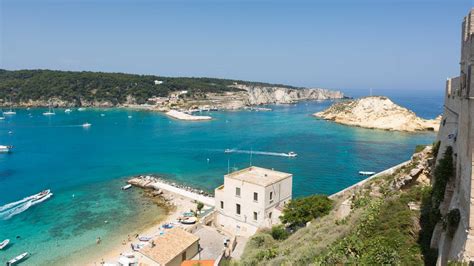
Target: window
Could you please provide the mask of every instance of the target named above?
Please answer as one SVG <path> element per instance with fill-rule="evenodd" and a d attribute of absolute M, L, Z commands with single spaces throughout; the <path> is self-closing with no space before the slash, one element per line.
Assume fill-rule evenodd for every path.
<path fill-rule="evenodd" d="M 224 202 L 222 201 L 220 201 L 220 205 L 221 209 L 224 209 Z"/>
<path fill-rule="evenodd" d="M 272 217 L 272 212 L 269 212 L 268 217 L 270 220 Z"/>
<path fill-rule="evenodd" d="M 253 217 L 256 222 L 258 217 L 257 213 L 258 212 L 253 212 Z"/>
<path fill-rule="evenodd" d="M 258 202 L 258 193 L 256 192 L 254 192 L 253 196 L 253 200 L 256 202 Z"/>
<path fill-rule="evenodd" d="M 240 197 L 241 194 L 240 187 L 236 187 L 236 196 L 239 197 Z"/>
<path fill-rule="evenodd" d="M 182 254 L 182 261 L 185 261 L 187 256 L 186 257 L 186 252 L 185 250 Z"/>
<path fill-rule="evenodd" d="M 270 203 L 274 202 L 273 201 L 273 192 L 270 192 Z"/>
<path fill-rule="evenodd" d="M 241 208 L 240 204 L 236 204 L 236 214 L 239 215 L 241 214 Z"/>

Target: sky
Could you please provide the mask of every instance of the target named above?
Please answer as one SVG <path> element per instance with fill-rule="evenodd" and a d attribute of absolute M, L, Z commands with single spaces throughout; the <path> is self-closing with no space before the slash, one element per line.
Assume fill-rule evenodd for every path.
<path fill-rule="evenodd" d="M 166 1 L 124 0 L 0 0 L 0 69 L 43 69 L 118 72 L 172 76 L 216 77 L 277 83 L 298 86 L 344 89 L 365 89 L 401 91 L 423 90 L 440 92 L 444 87 L 446 78 L 459 74 L 461 20 L 473 5 L 473 0 L 352 0 L 312 1 L 290 0 L 226 1 L 170 0 Z"/>

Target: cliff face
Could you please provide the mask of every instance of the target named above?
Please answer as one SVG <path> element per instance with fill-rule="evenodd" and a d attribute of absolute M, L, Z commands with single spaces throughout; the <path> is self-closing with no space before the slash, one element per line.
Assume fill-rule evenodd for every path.
<path fill-rule="evenodd" d="M 411 132 L 416 131 L 431 130 L 438 131 L 440 119 L 428 120 L 417 117 L 415 113 L 394 103 L 387 97 L 376 96 L 370 97 L 336 103 L 324 111 L 313 114 L 314 116 L 339 123 L 347 125 L 386 130 L 405 131 Z"/>
<path fill-rule="evenodd" d="M 246 90 L 248 94 L 248 98 L 247 105 L 274 104 L 283 104 L 292 103 L 303 100 L 319 100 L 336 99 L 340 99 L 344 98 L 344 94 L 339 91 L 334 91 L 325 89 L 315 88 L 297 88 L 274 87 L 252 86 L 253 87 L 245 86 L 239 86 L 238 88 Z"/>

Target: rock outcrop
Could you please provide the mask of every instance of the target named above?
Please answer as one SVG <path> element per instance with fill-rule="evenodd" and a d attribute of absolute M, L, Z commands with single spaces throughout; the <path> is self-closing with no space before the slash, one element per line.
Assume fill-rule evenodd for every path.
<path fill-rule="evenodd" d="M 389 98 L 380 96 L 372 96 L 359 99 L 340 102 L 333 105 L 324 111 L 313 114 L 315 116 L 324 119 L 347 125 L 377 129 L 414 132 L 415 131 L 438 131 L 440 122 L 440 118 L 429 120 L 418 117 L 415 113 L 392 102 Z"/>
<path fill-rule="evenodd" d="M 341 99 L 345 97 L 343 93 L 339 91 L 317 88 L 301 88 L 279 87 L 251 86 L 241 85 L 237 85 L 234 87 L 241 89 L 246 90 L 248 94 L 248 98 L 246 105 L 276 104 L 285 104 L 292 103 L 303 100 L 318 100 L 337 99 Z"/>

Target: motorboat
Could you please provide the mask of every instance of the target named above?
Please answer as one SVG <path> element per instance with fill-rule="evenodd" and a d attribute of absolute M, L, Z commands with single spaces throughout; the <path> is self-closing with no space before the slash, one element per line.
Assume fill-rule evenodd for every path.
<path fill-rule="evenodd" d="M 133 186 L 131 184 L 127 184 L 127 185 L 121 187 L 122 190 L 126 190 L 131 188 Z"/>
<path fill-rule="evenodd" d="M 49 189 L 42 191 L 39 193 L 33 196 L 31 201 L 31 205 L 34 205 L 42 202 L 48 199 L 52 196 L 53 196 L 53 192 L 52 194 Z"/>
<path fill-rule="evenodd" d="M 0 145 L 0 153 L 6 153 L 10 152 L 13 147 L 14 146 L 9 145 L 11 146 L 5 145 Z"/>
<path fill-rule="evenodd" d="M 10 242 L 10 240 L 8 239 L 3 240 L 0 244 L 0 250 L 4 249 Z"/>
<path fill-rule="evenodd" d="M 68 108 L 69 109 L 65 109 L 65 113 L 71 113 L 72 111 L 72 110 Z"/>
<path fill-rule="evenodd" d="M 226 153 L 230 153 L 233 151 L 230 149 L 225 149 L 224 153 L 225 152 Z"/>
<path fill-rule="evenodd" d="M 187 217 L 185 218 L 180 220 L 180 223 L 185 224 L 195 224 L 197 222 L 197 218 L 195 217 Z"/>
<path fill-rule="evenodd" d="M 82 124 L 82 127 L 87 128 L 91 127 L 91 124 L 86 122 L 87 123 Z"/>
<path fill-rule="evenodd" d="M 21 254 L 10 260 L 5 264 L 8 266 L 10 266 L 15 265 L 24 260 L 29 256 L 29 253 L 27 252 L 25 252 Z"/>
<path fill-rule="evenodd" d="M 1 115 L 0 120 L 4 120 L 5 118 L 6 117 L 2 116 Z"/>
<path fill-rule="evenodd" d="M 153 238 L 149 236 L 139 236 L 138 238 L 140 241 L 147 242 L 151 240 Z"/>
<path fill-rule="evenodd" d="M 289 157 L 296 157 L 297 155 L 297 153 L 291 151 L 286 155 Z"/>
<path fill-rule="evenodd" d="M 77 109 L 79 110 L 77 111 L 84 111 L 86 109 L 82 107 L 81 107 Z"/>
<path fill-rule="evenodd" d="M 376 173 L 372 171 L 359 171 L 359 175 L 370 176 L 374 175 Z"/>

